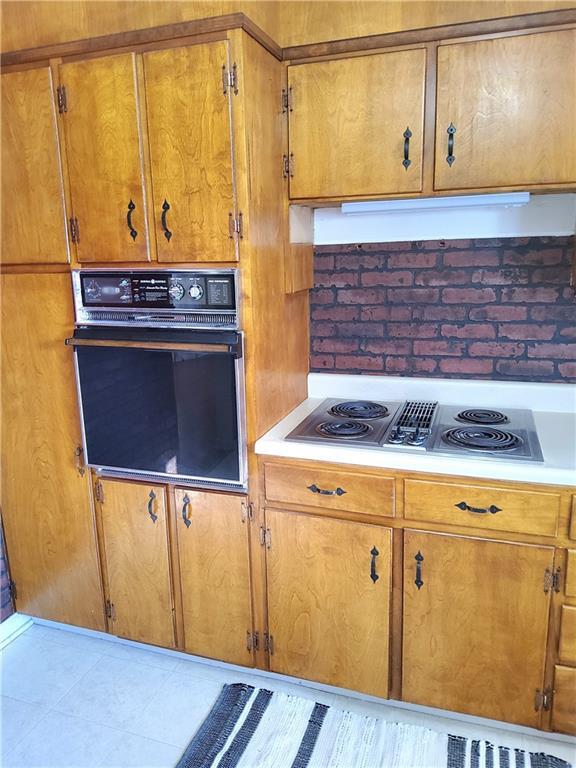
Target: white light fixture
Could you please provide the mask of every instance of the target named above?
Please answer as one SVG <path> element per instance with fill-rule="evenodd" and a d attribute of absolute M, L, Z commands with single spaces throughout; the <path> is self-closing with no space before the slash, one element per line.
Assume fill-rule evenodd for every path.
<path fill-rule="evenodd" d="M 527 204 L 530 199 L 530 193 L 526 192 L 511 193 L 425 198 L 416 198 L 359 202 L 355 203 L 342 203 L 341 212 L 348 215 L 379 213 L 396 213 L 412 211 L 440 210 L 491 206 L 506 207 L 519 207 Z"/>

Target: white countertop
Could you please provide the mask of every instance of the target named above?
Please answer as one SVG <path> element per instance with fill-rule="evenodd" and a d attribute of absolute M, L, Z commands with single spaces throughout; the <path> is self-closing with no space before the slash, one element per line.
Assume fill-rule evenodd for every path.
<path fill-rule="evenodd" d="M 256 442 L 255 451 L 259 454 L 373 467 L 490 479 L 572 486 L 576 486 L 576 386 L 568 384 L 525 384 L 521 383 L 369 376 L 352 376 L 328 374 L 310 374 L 308 383 L 311 396 Z M 444 456 L 411 452 L 407 449 L 363 448 L 331 444 L 314 444 L 284 440 L 285 436 L 327 397 L 350 398 L 369 398 L 375 400 L 436 399 L 442 404 L 456 404 L 464 406 L 531 408 L 545 462 L 508 461 L 464 456 Z"/>

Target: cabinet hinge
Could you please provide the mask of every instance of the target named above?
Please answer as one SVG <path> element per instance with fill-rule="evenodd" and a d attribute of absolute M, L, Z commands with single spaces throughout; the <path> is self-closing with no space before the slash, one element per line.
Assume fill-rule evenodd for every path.
<path fill-rule="evenodd" d="M 561 576 L 562 574 L 560 566 L 559 568 L 558 566 L 552 575 L 552 587 L 555 593 L 559 593 L 561 590 Z"/>
<path fill-rule="evenodd" d="M 252 632 L 248 630 L 246 634 L 246 645 L 248 651 L 257 650 L 259 649 L 259 632 Z"/>
<path fill-rule="evenodd" d="M 58 110 L 60 114 L 67 113 L 67 96 L 65 86 L 58 86 L 56 90 L 57 90 L 57 100 Z"/>
<path fill-rule="evenodd" d="M 79 243 L 80 241 L 79 224 L 77 218 L 72 217 L 69 220 L 71 241 L 74 243 Z"/>
<path fill-rule="evenodd" d="M 553 697 L 555 692 L 551 687 L 548 687 L 543 690 L 536 689 L 535 693 L 534 706 L 535 711 L 539 711 L 541 710 L 548 711 L 551 709 Z"/>
<path fill-rule="evenodd" d="M 236 218 L 232 213 L 229 213 L 229 236 L 232 240 L 236 234 L 240 239 L 243 239 L 243 215 L 240 211 Z"/>
<path fill-rule="evenodd" d="M 254 510 L 252 502 L 241 501 L 241 516 L 242 522 L 251 521 L 254 519 Z"/>
<path fill-rule="evenodd" d="M 106 616 L 110 619 L 115 620 L 116 616 L 114 603 L 113 605 L 110 600 L 106 600 Z"/>
<path fill-rule="evenodd" d="M 96 500 L 100 503 L 104 503 L 104 494 L 103 487 L 100 481 L 98 480 L 95 484 L 95 496 Z"/>
<path fill-rule="evenodd" d="M 267 549 L 271 549 L 271 534 L 270 530 L 264 526 L 260 526 L 260 542 L 261 546 L 266 546 Z"/>
<path fill-rule="evenodd" d="M 238 76 L 236 63 L 234 63 L 229 71 L 224 64 L 222 67 L 222 82 L 223 94 L 226 95 L 229 87 L 235 95 L 238 95 Z"/>
<path fill-rule="evenodd" d="M 294 154 L 290 153 L 289 155 L 283 155 L 283 177 L 286 179 L 294 177 Z"/>
<path fill-rule="evenodd" d="M 272 635 L 266 632 L 264 635 L 264 650 L 268 652 L 270 655 L 274 655 L 274 639 Z"/>
<path fill-rule="evenodd" d="M 10 579 L 8 586 L 9 586 L 9 590 L 10 596 L 13 602 L 16 600 L 17 596 L 17 587 L 15 581 L 11 580 Z"/>
<path fill-rule="evenodd" d="M 287 89 L 282 89 L 282 95 L 281 99 L 282 107 L 282 113 L 293 112 L 293 91 L 291 86 Z"/>

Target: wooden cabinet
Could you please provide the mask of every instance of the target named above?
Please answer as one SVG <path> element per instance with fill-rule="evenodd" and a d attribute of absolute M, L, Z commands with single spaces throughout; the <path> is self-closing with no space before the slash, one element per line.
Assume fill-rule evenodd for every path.
<path fill-rule="evenodd" d="M 554 671 L 554 688 L 552 714 L 552 720 L 551 722 L 553 730 L 576 735 L 576 668 L 573 668 L 557 665 Z"/>
<path fill-rule="evenodd" d="M 404 548 L 404 595 L 402 685 L 402 698 L 406 701 L 535 727 L 539 725 L 541 713 L 535 710 L 535 694 L 543 689 L 550 595 L 550 589 L 545 591 L 546 569 L 552 570 L 554 548 L 506 543 L 416 531 L 405 531 Z"/>
<path fill-rule="evenodd" d="M 391 530 L 382 527 L 267 509 L 266 518 L 269 534 L 267 558 L 269 632 L 272 638 L 271 670 L 382 697 L 388 696 L 389 613 L 391 581 Z"/>
<path fill-rule="evenodd" d="M 1 198 L 2 216 L 1 256 L 4 264 L 47 264 L 68 263 L 68 248 L 62 176 L 59 157 L 57 125 L 52 89 L 52 77 L 49 67 L 2 74 L 1 114 L 2 168 Z"/>
<path fill-rule="evenodd" d="M 290 198 L 323 198 L 418 192 L 422 189 L 422 165 L 426 52 L 423 48 L 289 66 L 289 84 L 291 104 L 289 114 L 289 138 L 293 164 L 290 186 Z"/>
<path fill-rule="evenodd" d="M 166 492 L 163 486 L 112 480 L 100 478 L 97 485 L 97 493 L 100 518 L 103 567 L 108 596 L 109 629 L 113 634 L 139 641 L 169 647 L 174 647 L 174 624 L 167 521 Z"/>
<path fill-rule="evenodd" d="M 234 195 L 230 115 L 233 86 L 222 84 L 230 69 L 227 41 L 217 41 L 203 44 L 148 53 L 143 56 L 146 88 L 146 96 L 158 257 L 159 261 L 232 261 L 236 259 L 235 242 L 230 235 L 230 219 L 236 216 Z"/>
<path fill-rule="evenodd" d="M 145 207 L 143 141 L 139 111 L 137 59 L 136 54 L 125 54 L 60 65 L 60 80 L 66 95 L 66 105 L 63 117 L 72 201 L 72 215 L 75 220 L 75 241 L 78 260 L 82 262 L 147 261 L 149 257 L 149 241 Z"/>
<path fill-rule="evenodd" d="M 438 49 L 435 178 L 435 190 L 447 190 L 574 183 L 576 178 L 576 89 L 573 84 L 576 67 L 576 30 L 571 29 L 442 45 Z M 454 147 L 450 153 L 448 146 L 449 139 Z"/>
<path fill-rule="evenodd" d="M 64 341 L 73 328 L 72 297 L 69 274 L 13 274 L 2 276 L 1 357 L 2 380 L 1 483 L 2 516 L 12 579 L 16 585 L 16 609 L 24 614 L 100 630 L 105 628 L 104 605 L 98 560 L 95 526 L 90 501 L 88 476 L 77 464 L 76 450 L 81 443 L 80 424 L 74 404 L 76 391 L 73 358 Z"/>
<path fill-rule="evenodd" d="M 247 507 L 244 497 L 179 489 L 175 489 L 175 501 L 177 541 L 184 624 L 184 648 L 191 653 L 216 658 L 232 663 L 246 665 L 252 663 L 252 620 Z"/>

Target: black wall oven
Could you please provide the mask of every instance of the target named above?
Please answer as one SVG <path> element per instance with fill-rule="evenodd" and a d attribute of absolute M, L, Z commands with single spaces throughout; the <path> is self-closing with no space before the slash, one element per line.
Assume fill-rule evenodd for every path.
<path fill-rule="evenodd" d="M 104 474 L 191 483 L 199 487 L 246 490 L 246 460 L 243 358 L 243 341 L 238 322 L 235 270 L 159 272 L 144 270 L 89 270 L 72 273 L 77 319 L 74 335 L 67 342 L 74 347 L 86 463 Z"/>

